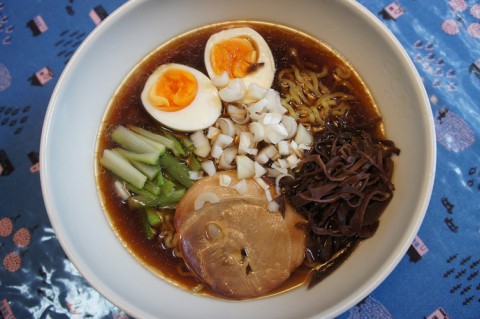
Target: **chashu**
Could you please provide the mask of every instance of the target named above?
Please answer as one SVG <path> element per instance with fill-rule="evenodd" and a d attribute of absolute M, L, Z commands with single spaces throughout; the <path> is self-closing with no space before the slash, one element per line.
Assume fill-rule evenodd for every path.
<path fill-rule="evenodd" d="M 251 298 L 262 295 L 274 289 L 287 279 L 294 270 L 303 262 L 305 249 L 304 219 L 288 204 L 284 219 L 280 213 L 270 213 L 267 208 L 268 202 L 263 190 L 253 179 L 247 179 L 247 193 L 240 196 L 236 190 L 230 187 L 220 186 L 219 176 L 227 174 L 232 178 L 232 185 L 238 182 L 235 171 L 219 173 L 196 182 L 188 191 L 177 206 L 175 217 L 175 225 L 179 238 L 179 246 L 186 264 L 198 278 L 209 285 L 216 291 L 228 297 L 239 299 Z M 202 193 L 213 193 L 219 198 L 218 203 L 206 203 L 196 212 L 194 208 L 194 202 Z"/>

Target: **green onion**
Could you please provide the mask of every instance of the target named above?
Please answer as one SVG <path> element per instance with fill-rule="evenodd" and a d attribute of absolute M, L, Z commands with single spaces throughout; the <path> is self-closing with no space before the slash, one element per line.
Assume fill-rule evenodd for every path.
<path fill-rule="evenodd" d="M 135 208 L 154 207 L 158 207 L 163 208 L 161 207 L 169 208 L 176 204 L 181 198 L 185 194 L 186 189 L 179 189 L 172 192 L 168 195 L 160 195 L 156 198 L 152 198 L 147 196 L 139 195 L 135 195 L 128 198 L 127 202 L 130 208 L 134 209 Z"/>
<path fill-rule="evenodd" d="M 152 228 L 149 222 L 147 214 L 145 211 L 142 211 L 141 214 L 141 222 L 142 222 L 145 234 L 148 239 L 153 239 L 154 235 L 153 229 Z"/>
<path fill-rule="evenodd" d="M 193 152 L 195 149 L 195 147 L 193 143 L 188 137 L 184 136 L 180 138 L 180 141 L 184 148 L 190 152 Z"/>
<path fill-rule="evenodd" d="M 161 188 L 152 182 L 151 181 L 147 181 L 144 186 L 144 189 L 149 192 L 155 195 L 159 195 L 161 192 Z"/>
<path fill-rule="evenodd" d="M 159 171 L 156 177 L 155 176 L 154 182 L 157 186 L 161 186 L 164 185 L 165 181 L 165 179 L 163 175 L 161 167 L 159 165 Z"/>
<path fill-rule="evenodd" d="M 156 195 L 144 188 L 139 188 L 129 183 L 126 183 L 125 186 L 127 189 L 134 193 L 134 194 L 143 196 L 148 197 L 152 199 L 156 199 L 157 197 L 157 195 Z M 145 184 L 146 186 L 146 183 Z"/>
<path fill-rule="evenodd" d="M 159 151 L 160 155 L 163 155 L 166 151 L 166 146 L 163 144 L 157 141 L 152 140 L 142 135 L 135 133 L 133 134 L 135 134 L 141 139 L 143 140 L 158 151 Z"/>
<path fill-rule="evenodd" d="M 149 131 L 139 127 L 131 125 L 127 127 L 132 131 L 150 139 L 154 141 L 156 141 L 164 145 L 168 148 L 172 150 L 173 150 L 174 146 L 174 142 L 169 139 L 166 137 Z"/>
<path fill-rule="evenodd" d="M 154 148 L 153 146 L 146 142 L 135 133 L 123 126 L 118 126 L 112 133 L 112 139 L 117 143 L 127 150 L 139 153 L 158 153 L 158 156 L 160 156 L 160 151 Z"/>
<path fill-rule="evenodd" d="M 165 178 L 164 180 L 164 184 L 160 186 L 161 192 L 163 195 L 167 195 L 171 193 L 175 190 L 175 183 L 170 180 Z"/>
<path fill-rule="evenodd" d="M 163 168 L 178 182 L 182 185 L 188 188 L 192 186 L 194 182 L 189 178 L 189 170 L 183 163 L 173 156 L 167 153 L 159 158 L 159 162 L 162 168 Z"/>
<path fill-rule="evenodd" d="M 160 171 L 160 169 L 159 165 L 153 166 L 154 165 L 149 165 L 141 162 L 135 161 L 132 160 L 131 162 L 133 166 L 145 175 L 146 175 L 149 180 L 153 180 L 157 175 Z"/>
<path fill-rule="evenodd" d="M 130 162 L 117 152 L 112 150 L 104 149 L 100 162 L 103 166 L 111 171 L 116 175 L 122 179 L 136 187 L 142 189 L 147 179 L 147 177 L 134 167 Z"/>
<path fill-rule="evenodd" d="M 159 215 L 156 209 L 151 208 L 147 208 L 145 209 L 149 225 L 155 228 L 159 227 L 162 222 L 162 218 Z"/>
<path fill-rule="evenodd" d="M 187 154 L 185 150 L 183 149 L 182 145 L 175 136 L 174 134 L 166 130 L 163 130 L 163 134 L 174 143 L 174 148 L 173 146 L 172 151 L 177 158 L 183 158 L 187 156 Z"/>
<path fill-rule="evenodd" d="M 189 154 L 188 164 L 189 168 L 194 171 L 201 171 L 202 169 L 200 161 L 198 159 L 193 152 Z"/>
<path fill-rule="evenodd" d="M 153 165 L 157 164 L 158 160 L 159 157 L 157 152 L 145 153 L 138 153 L 129 151 L 122 148 L 115 148 L 114 150 L 121 154 L 124 157 L 130 161 L 136 161 L 141 162 L 147 164 Z"/>

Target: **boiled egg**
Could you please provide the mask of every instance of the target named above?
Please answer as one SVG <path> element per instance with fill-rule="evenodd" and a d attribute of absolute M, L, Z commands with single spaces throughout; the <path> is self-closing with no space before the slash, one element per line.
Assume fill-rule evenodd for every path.
<path fill-rule="evenodd" d="M 214 124 L 221 113 L 222 105 L 217 89 L 206 75 L 195 69 L 181 64 L 172 63 L 162 65 L 155 70 L 148 78 L 141 94 L 141 100 L 145 109 L 155 120 L 168 127 L 175 130 L 187 132 L 202 130 Z"/>
<path fill-rule="evenodd" d="M 213 80 L 217 80 L 228 75 L 229 80 L 236 79 L 242 79 L 246 88 L 253 82 L 265 88 L 271 87 L 274 77 L 275 69 L 275 65 L 272 53 L 268 45 L 262 36 L 256 31 L 248 27 L 241 27 L 221 31 L 212 35 L 207 42 L 204 53 L 205 64 L 209 77 Z M 219 81 L 213 81 L 218 83 Z"/>

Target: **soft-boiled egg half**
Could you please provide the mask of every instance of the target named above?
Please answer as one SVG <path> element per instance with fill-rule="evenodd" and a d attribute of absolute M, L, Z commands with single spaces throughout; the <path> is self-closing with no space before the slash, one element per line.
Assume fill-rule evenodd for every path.
<path fill-rule="evenodd" d="M 147 112 L 155 119 L 159 122 L 168 127 L 175 130 L 187 132 L 201 130 L 213 125 L 221 113 L 222 107 L 222 103 L 219 97 L 217 88 L 212 83 L 208 77 L 199 71 L 188 66 L 180 64 L 171 63 L 162 65 L 153 72 L 148 79 L 141 94 L 141 100 Z"/>
<path fill-rule="evenodd" d="M 209 77 L 213 80 L 222 76 L 226 72 L 229 79 L 242 79 L 246 88 L 251 83 L 255 83 L 265 88 L 271 87 L 274 79 L 275 65 L 272 53 L 268 45 L 262 36 L 256 31 L 248 27 L 241 27 L 221 31 L 212 35 L 207 42 L 204 54 L 205 64 Z"/>

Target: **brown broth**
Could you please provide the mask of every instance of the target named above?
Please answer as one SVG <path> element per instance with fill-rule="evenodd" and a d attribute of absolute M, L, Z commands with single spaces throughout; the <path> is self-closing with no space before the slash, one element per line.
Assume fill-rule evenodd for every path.
<path fill-rule="evenodd" d="M 193 67 L 206 74 L 203 49 L 210 35 L 229 27 L 250 26 L 262 35 L 271 48 L 276 64 L 277 72 L 291 63 L 287 57 L 289 48 L 295 47 L 303 61 L 314 61 L 319 65 L 336 66 L 343 66 L 351 70 L 353 75 L 350 80 L 353 90 L 349 93 L 356 96 L 357 102 L 351 105 L 351 116 L 361 125 L 366 122 L 372 135 L 383 136 L 383 130 L 381 120 L 371 124 L 371 118 L 381 118 L 369 92 L 356 72 L 336 53 L 324 44 L 294 30 L 266 23 L 237 22 L 210 26 L 193 31 L 176 38 L 163 45 L 142 60 L 128 76 L 113 97 L 104 118 L 98 137 L 97 156 L 105 149 L 115 147 L 110 137 L 111 129 L 119 125 L 133 124 L 154 131 L 158 124 L 145 112 L 140 99 L 140 94 L 149 75 L 159 66 L 166 63 L 180 63 Z M 181 259 L 175 258 L 171 250 L 164 249 L 159 240 L 148 240 L 143 232 L 138 211 L 130 210 L 115 194 L 113 187 L 114 177 L 96 162 L 98 188 L 103 206 L 111 225 L 119 239 L 130 253 L 145 266 L 171 283 L 190 290 L 199 283 L 194 278 L 179 275 L 176 267 L 185 267 Z M 274 290 L 270 295 L 286 291 L 303 284 L 307 281 L 309 272 L 306 266 L 300 266 L 282 286 Z M 220 297 L 207 288 L 200 293 Z"/>

